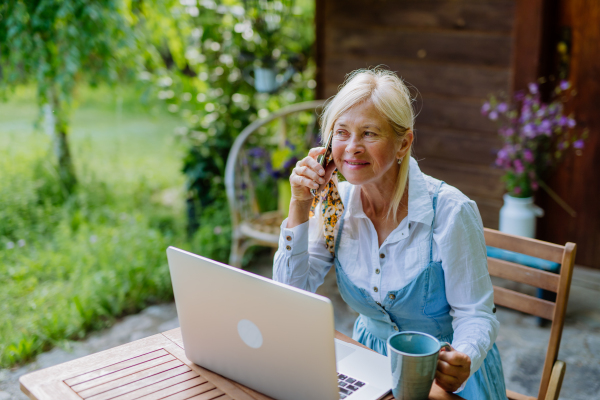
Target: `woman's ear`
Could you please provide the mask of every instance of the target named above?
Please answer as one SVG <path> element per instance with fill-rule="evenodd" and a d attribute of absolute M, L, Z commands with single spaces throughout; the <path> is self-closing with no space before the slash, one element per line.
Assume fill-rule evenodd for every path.
<path fill-rule="evenodd" d="M 405 156 L 413 143 L 414 137 L 412 130 L 407 130 L 407 131 L 402 139 L 401 144 L 401 146 L 397 152 L 396 158 L 401 158 Z"/>

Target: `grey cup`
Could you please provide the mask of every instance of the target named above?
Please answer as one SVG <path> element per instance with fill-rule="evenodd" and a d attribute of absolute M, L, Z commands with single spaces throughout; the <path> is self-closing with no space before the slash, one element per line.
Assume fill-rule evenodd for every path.
<path fill-rule="evenodd" d="M 428 334 L 412 331 L 405 331 L 393 335 L 388 338 L 387 344 L 392 374 L 392 391 L 396 400 L 424 400 L 428 398 L 435 375 L 439 353 L 442 346 L 451 351 L 450 343 L 442 342 Z"/>

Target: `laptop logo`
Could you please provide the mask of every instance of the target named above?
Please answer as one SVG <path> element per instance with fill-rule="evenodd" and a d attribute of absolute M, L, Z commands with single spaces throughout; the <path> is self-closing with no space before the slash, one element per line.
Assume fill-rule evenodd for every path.
<path fill-rule="evenodd" d="M 238 322 L 238 333 L 243 342 L 250 347 L 256 349 L 261 347 L 263 343 L 263 339 L 262 334 L 258 327 L 251 321 L 246 319 L 243 319 Z"/>

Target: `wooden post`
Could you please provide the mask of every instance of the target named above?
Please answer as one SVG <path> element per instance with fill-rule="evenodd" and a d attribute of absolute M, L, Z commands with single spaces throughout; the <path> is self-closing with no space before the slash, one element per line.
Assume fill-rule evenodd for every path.
<path fill-rule="evenodd" d="M 512 64 L 512 92 L 527 88 L 528 83 L 535 82 L 541 77 L 547 77 L 552 71 L 552 61 L 554 53 L 554 32 L 553 28 L 556 20 L 557 0 L 517 0 L 515 14 L 514 46 Z"/>
<path fill-rule="evenodd" d="M 539 205 L 546 210 L 546 216 L 538 221 L 538 234 L 540 239 L 556 243 L 575 242 L 578 246 L 577 264 L 600 269 L 600 210 L 596 203 L 600 195 L 600 188 L 597 184 L 600 170 L 600 113 L 597 108 L 600 103 L 600 25 L 600 3 L 596 0 L 561 0 L 559 27 L 571 28 L 572 45 L 568 79 L 578 94 L 566 105 L 566 113 L 573 113 L 579 128 L 589 128 L 589 137 L 579 157 L 571 153 L 558 168 L 552 179 L 548 183 L 566 203 L 575 209 L 577 216 L 573 218 L 543 192 L 539 193 Z"/>

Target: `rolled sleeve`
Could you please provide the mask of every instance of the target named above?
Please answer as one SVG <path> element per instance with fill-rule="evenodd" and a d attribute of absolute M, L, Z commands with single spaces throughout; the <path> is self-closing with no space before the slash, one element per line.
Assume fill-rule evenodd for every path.
<path fill-rule="evenodd" d="M 446 206 L 454 210 L 446 215 L 445 220 L 435 222 L 439 229 L 434 230 L 434 237 L 445 273 L 446 296 L 451 309 L 450 314 L 453 318 L 454 335 L 452 344 L 455 349 L 468 355 L 471 359 L 471 375 L 480 368 L 497 337 L 499 324 L 493 312 L 493 289 L 488 271 L 483 225 L 476 204 L 472 201 L 449 196 L 452 203 Z"/>

